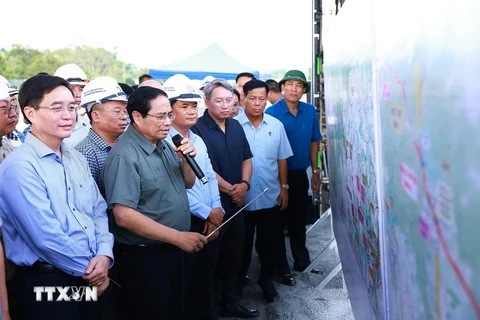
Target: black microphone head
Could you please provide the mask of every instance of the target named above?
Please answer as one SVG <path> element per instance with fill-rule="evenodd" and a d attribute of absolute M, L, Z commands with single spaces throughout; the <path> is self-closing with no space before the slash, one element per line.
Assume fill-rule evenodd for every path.
<path fill-rule="evenodd" d="M 183 139 L 182 135 L 178 134 L 176 134 L 176 135 L 172 137 L 172 141 L 176 147 L 177 147 L 181 146 L 181 142 Z"/>

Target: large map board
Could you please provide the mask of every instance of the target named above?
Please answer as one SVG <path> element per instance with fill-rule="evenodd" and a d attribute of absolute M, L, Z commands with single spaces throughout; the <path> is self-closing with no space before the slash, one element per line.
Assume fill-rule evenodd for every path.
<path fill-rule="evenodd" d="M 334 226 L 352 306 L 357 319 L 480 319 L 480 129 L 480 44 L 478 40 L 480 7 L 474 0 L 464 1 L 458 6 L 447 1 L 347 0 L 339 14 L 325 27 L 324 44 L 325 60 L 324 64 L 331 198 Z"/>

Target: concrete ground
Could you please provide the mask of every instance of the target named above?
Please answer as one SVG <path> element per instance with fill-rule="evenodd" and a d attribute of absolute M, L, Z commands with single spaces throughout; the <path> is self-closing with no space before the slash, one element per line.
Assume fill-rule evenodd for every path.
<path fill-rule="evenodd" d="M 328 249 L 324 257 L 314 264 L 315 268 L 320 269 L 324 274 L 301 273 L 294 272 L 297 284 L 291 287 L 276 283 L 276 287 L 280 297 L 272 303 L 265 303 L 260 287 L 256 283 L 260 269 L 260 264 L 255 249 L 252 258 L 252 262 L 248 274 L 252 280 L 244 288 L 241 302 L 245 307 L 258 309 L 261 315 L 256 319 L 267 320 L 275 319 L 286 320 L 297 320 L 312 319 L 319 320 L 330 319 L 353 320 L 354 318 L 346 289 L 343 289 L 343 281 L 341 273 L 333 278 L 321 291 L 315 287 L 327 276 L 340 260 L 334 249 Z M 332 238 L 330 219 L 326 219 L 320 225 L 316 225 L 307 235 L 307 245 L 309 249 L 312 261 L 330 242 Z M 287 255 L 292 268 L 293 262 L 290 250 L 288 237 L 286 237 Z"/>

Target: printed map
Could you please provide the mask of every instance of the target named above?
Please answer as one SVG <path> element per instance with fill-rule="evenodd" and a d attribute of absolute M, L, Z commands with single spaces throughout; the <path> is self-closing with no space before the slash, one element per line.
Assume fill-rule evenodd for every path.
<path fill-rule="evenodd" d="M 346 2 L 333 23 L 327 25 L 324 44 L 325 56 L 324 70 L 332 212 L 347 286 L 356 319 L 434 319 L 461 320 L 480 319 L 480 129 L 480 44 L 478 40 L 480 7 L 476 1 L 469 0 L 454 8 L 450 1 L 379 0 Z"/>
<path fill-rule="evenodd" d="M 390 319 L 480 319 L 480 141 L 479 137 L 480 111 L 480 82 L 476 79 L 480 73 L 480 47 L 477 39 L 479 6 L 468 0 L 464 7 L 450 11 L 446 2 L 427 1 L 430 19 L 425 20 L 415 1 L 416 12 L 409 12 L 409 24 L 400 31 L 394 28 L 402 19 L 406 2 L 389 1 L 375 2 L 376 8 L 384 14 L 376 18 L 375 26 L 377 46 L 376 57 L 378 108 L 381 120 L 382 172 L 383 191 L 381 198 L 385 215 L 385 258 L 387 299 Z M 477 30 L 471 30 L 476 23 Z"/>
<path fill-rule="evenodd" d="M 334 226 L 344 229 L 345 241 L 351 244 L 347 247 L 354 251 L 343 257 L 340 249 L 343 266 L 358 269 L 358 275 L 345 274 L 350 296 L 365 296 L 366 301 L 358 301 L 351 299 L 352 307 L 358 319 L 381 319 L 383 316 L 381 308 L 381 279 L 378 214 L 375 165 L 375 145 L 374 112 L 372 97 L 372 43 L 368 25 L 352 30 L 340 26 L 345 20 L 340 20 L 332 26 L 333 34 L 337 39 L 342 39 L 342 43 L 335 43 L 335 39 L 324 39 L 329 50 L 325 52 L 325 93 L 327 118 L 329 169 L 332 211 L 334 216 Z M 345 15 L 337 18 L 352 19 L 351 10 L 355 10 L 358 15 L 368 14 L 368 9 L 356 7 L 349 7 Z M 337 241 L 342 248 L 342 241 L 337 234 Z M 363 309 L 362 316 L 358 316 L 359 308 Z M 357 294 L 351 294 L 357 290 L 362 291 Z M 338 45 L 328 46 L 331 42 Z"/>

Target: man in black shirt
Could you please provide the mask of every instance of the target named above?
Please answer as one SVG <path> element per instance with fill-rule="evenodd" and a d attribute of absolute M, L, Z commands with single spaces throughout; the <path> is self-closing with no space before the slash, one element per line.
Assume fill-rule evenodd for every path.
<path fill-rule="evenodd" d="M 249 182 L 252 172 L 252 154 L 242 126 L 236 120 L 229 118 L 230 107 L 233 102 L 233 89 L 229 83 L 222 79 L 215 79 L 204 88 L 205 102 L 208 108 L 192 129 L 193 132 L 202 137 L 207 147 L 213 168 L 217 175 L 222 205 L 225 211 L 225 221 L 238 211 L 245 201 L 246 192 L 250 187 Z M 249 310 L 238 303 L 240 297 L 239 270 L 243 253 L 244 225 L 244 218 L 241 212 L 223 228 L 217 241 L 210 243 L 219 248 L 213 251 L 218 255 L 217 269 L 221 287 L 221 315 L 245 318 L 253 318 L 258 316 L 258 310 Z M 211 302 L 211 313 L 215 314 L 215 303 Z"/>

